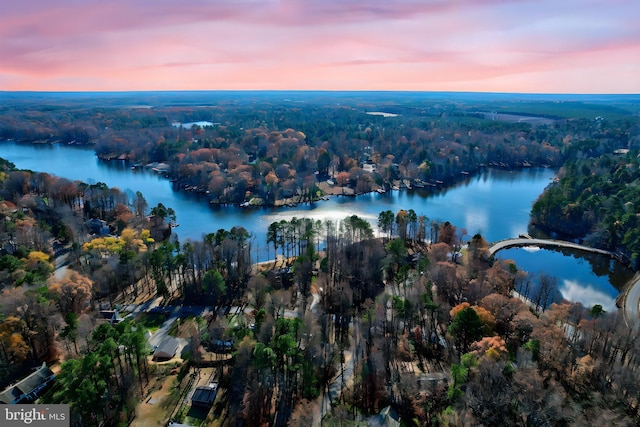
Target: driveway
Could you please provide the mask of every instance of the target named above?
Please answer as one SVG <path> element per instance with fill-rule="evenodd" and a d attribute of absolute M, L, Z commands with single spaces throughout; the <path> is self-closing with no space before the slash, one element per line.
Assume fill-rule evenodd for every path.
<path fill-rule="evenodd" d="M 149 338 L 149 343 L 152 348 L 156 348 L 169 336 L 168 332 L 169 332 L 174 322 L 178 319 L 180 311 L 176 306 L 176 312 L 171 315 Z M 176 357 L 180 355 L 183 349 L 187 344 L 188 340 L 184 338 L 176 338 L 178 341 L 178 349 L 176 353 Z"/>

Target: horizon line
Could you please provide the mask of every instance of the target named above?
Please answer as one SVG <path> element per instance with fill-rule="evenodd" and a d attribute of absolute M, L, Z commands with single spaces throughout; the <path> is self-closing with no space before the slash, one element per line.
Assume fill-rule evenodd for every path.
<path fill-rule="evenodd" d="M 360 89 L 258 89 L 188 89 L 128 90 L 6 90 L 0 89 L 0 94 L 90 94 L 88 93 L 111 94 L 142 93 L 194 93 L 211 92 L 244 93 L 254 92 L 263 93 L 276 93 L 280 92 L 297 93 L 386 93 L 437 94 L 467 94 L 516 95 L 526 95 L 543 96 L 547 95 L 556 96 L 640 96 L 640 93 L 606 92 L 520 92 L 498 91 L 474 91 L 444 90 L 386 90 L 374 89 L 370 90 Z"/>

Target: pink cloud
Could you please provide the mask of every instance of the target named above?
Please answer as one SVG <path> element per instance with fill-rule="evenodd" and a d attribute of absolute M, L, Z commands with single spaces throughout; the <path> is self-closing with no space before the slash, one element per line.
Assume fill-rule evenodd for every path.
<path fill-rule="evenodd" d="M 504 0 L 415 1 L 359 0 L 190 0 L 182 2 L 157 0 L 129 1 L 61 0 L 57 2 L 25 0 L 8 4 L 0 18 L 0 89 L 19 90 L 252 89 L 363 89 L 548 91 L 563 87 L 567 91 L 588 92 L 597 86 L 599 91 L 640 92 L 638 64 L 640 29 L 634 21 L 640 10 L 637 0 L 618 0 L 614 6 L 603 0 L 581 0 L 524 2 Z M 599 80 L 597 85 L 591 84 L 576 74 Z"/>

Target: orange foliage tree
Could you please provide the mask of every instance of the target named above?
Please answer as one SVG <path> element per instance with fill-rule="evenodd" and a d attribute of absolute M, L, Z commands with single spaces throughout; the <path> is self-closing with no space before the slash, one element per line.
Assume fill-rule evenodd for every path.
<path fill-rule="evenodd" d="M 79 314 L 87 310 L 90 306 L 90 302 L 92 297 L 93 283 L 90 279 L 76 272 L 72 271 L 68 276 L 61 280 L 54 282 L 49 286 L 49 290 L 55 298 L 62 313 L 72 312 Z"/>
<path fill-rule="evenodd" d="M 482 307 L 476 306 L 471 306 L 467 301 L 457 305 L 450 310 L 450 317 L 455 318 L 457 314 L 465 308 L 469 307 L 474 310 L 480 319 L 484 326 L 490 330 L 492 330 L 495 325 L 496 321 L 494 316 L 489 311 Z"/>
<path fill-rule="evenodd" d="M 23 334 L 26 329 L 26 325 L 24 321 L 15 316 L 9 316 L 0 323 L 0 344 L 3 358 L 8 362 L 20 363 L 26 359 L 29 353 L 29 347 L 25 341 Z"/>
<path fill-rule="evenodd" d="M 501 337 L 497 336 L 493 336 L 489 337 L 484 337 L 479 341 L 472 344 L 473 353 L 479 357 L 485 356 L 491 359 L 496 360 L 500 359 L 502 356 L 506 356 L 508 352 L 505 341 Z"/>

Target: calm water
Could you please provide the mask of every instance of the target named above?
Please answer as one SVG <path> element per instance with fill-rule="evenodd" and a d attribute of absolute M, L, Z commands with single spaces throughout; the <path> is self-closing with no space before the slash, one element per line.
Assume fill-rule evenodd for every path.
<path fill-rule="evenodd" d="M 620 290 L 633 276 L 634 272 L 628 269 L 619 263 L 604 256 L 569 249 L 555 250 L 530 247 L 506 249 L 498 252 L 495 257 L 514 260 L 519 270 L 527 271 L 533 278 L 533 283 L 537 283 L 537 277 L 542 273 L 555 277 L 557 281 L 556 302 L 563 300 L 582 303 L 587 309 L 597 304 L 601 304 L 606 311 L 616 311 L 615 300 Z"/>
<path fill-rule="evenodd" d="M 310 205 L 300 205 L 294 208 L 264 208 L 210 207 L 205 200 L 192 195 L 173 191 L 171 182 L 147 170 L 132 171 L 124 162 L 107 162 L 98 160 L 91 149 L 60 146 L 18 144 L 11 142 L 0 142 L 0 156 L 13 162 L 19 168 L 41 171 L 89 183 L 103 182 L 112 187 L 117 187 L 131 196 L 141 190 L 151 208 L 159 203 L 175 209 L 179 226 L 175 230 L 181 241 L 201 239 L 204 234 L 241 225 L 255 236 L 254 244 L 259 260 L 266 259 L 266 229 L 271 222 L 296 217 L 339 220 L 354 214 L 369 220 L 375 230 L 379 212 L 386 210 L 414 209 L 418 215 L 425 215 L 431 220 L 449 221 L 459 228 L 466 228 L 469 237 L 479 232 L 490 242 L 526 233 L 531 205 L 553 178 L 555 171 L 547 169 L 527 169 L 515 172 L 496 170 L 488 170 L 444 191 L 397 191 L 384 194 L 373 193 L 350 198 L 336 197 Z M 558 279 L 560 290 L 568 299 L 575 300 L 579 294 L 591 289 L 602 293 L 601 305 L 608 307 L 616 292 L 605 276 L 603 284 L 592 271 L 589 264 L 553 251 L 539 251 L 545 258 L 534 258 L 532 253 L 521 250 L 526 255 L 516 262 L 523 269 L 537 273 L 543 265 L 549 274 L 557 274 L 547 269 L 554 265 L 559 265 L 557 272 L 568 271 L 577 275 Z M 499 251 L 498 257 L 515 258 L 510 251 Z M 524 265 L 526 259 L 532 262 L 528 267 Z"/>
<path fill-rule="evenodd" d="M 294 208 L 264 208 L 210 207 L 203 198 L 199 200 L 196 195 L 173 191 L 171 182 L 148 170 L 132 171 L 124 162 L 114 161 L 109 162 L 98 160 L 92 150 L 65 146 L 17 144 L 12 142 L 1 142 L 0 147 L 0 156 L 13 162 L 19 168 L 46 172 L 74 180 L 79 180 L 89 183 L 103 182 L 132 195 L 141 190 L 151 208 L 160 202 L 176 211 L 179 227 L 175 230 L 181 239 L 200 239 L 202 235 L 219 229 L 242 225 L 255 235 L 259 244 L 263 244 L 267 226 L 273 221 L 290 218 L 294 216 L 339 220 L 354 214 L 369 219 L 376 229 L 378 214 L 384 210 L 414 209 L 418 215 L 425 215 L 431 220 L 449 221 L 459 228 L 466 228 L 470 237 L 479 231 L 489 242 L 509 237 L 516 237 L 520 233 L 526 232 L 532 203 L 554 176 L 554 171 L 547 169 L 531 169 L 515 172 L 489 170 L 444 191 L 397 191 L 384 194 L 373 193 L 354 197 L 333 197 L 328 201 L 302 205 Z"/>

